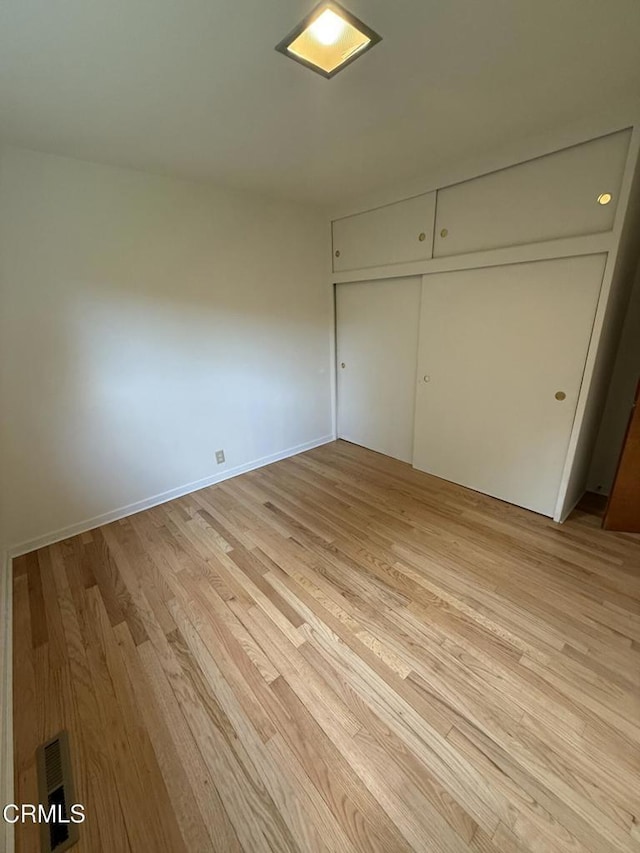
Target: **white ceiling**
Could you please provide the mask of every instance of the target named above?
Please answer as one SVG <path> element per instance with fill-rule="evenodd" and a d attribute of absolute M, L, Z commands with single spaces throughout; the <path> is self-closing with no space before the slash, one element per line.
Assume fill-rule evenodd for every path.
<path fill-rule="evenodd" d="M 329 82 L 273 50 L 274 46 L 315 4 L 315 0 L 0 0 L 0 140 L 77 157 L 200 178 L 318 203 L 335 203 L 492 148 L 570 122 L 640 96 L 640 0 L 343 0 L 347 7 L 382 35 L 384 41 Z"/>

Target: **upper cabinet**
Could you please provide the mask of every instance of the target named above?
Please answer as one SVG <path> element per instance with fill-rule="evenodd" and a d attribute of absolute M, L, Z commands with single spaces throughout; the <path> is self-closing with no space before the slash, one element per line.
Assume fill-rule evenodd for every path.
<path fill-rule="evenodd" d="M 434 256 L 439 257 L 608 231 L 612 228 L 631 135 L 629 129 L 439 190 L 437 194 L 437 211 L 434 242 Z"/>
<path fill-rule="evenodd" d="M 432 250 L 436 192 L 432 192 L 362 213 L 336 220 L 332 223 L 333 253 L 333 271 L 338 272 L 432 258 Z"/>

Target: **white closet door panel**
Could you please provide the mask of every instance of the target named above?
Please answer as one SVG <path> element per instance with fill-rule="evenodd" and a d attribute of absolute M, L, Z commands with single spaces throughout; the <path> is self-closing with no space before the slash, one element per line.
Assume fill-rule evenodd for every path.
<path fill-rule="evenodd" d="M 631 130 L 626 130 L 464 182 L 438 191 L 434 251 L 436 257 L 608 231 L 612 228 L 630 140 Z M 598 197 L 604 193 L 612 194 L 611 203 L 604 205 L 598 204 Z"/>
<path fill-rule="evenodd" d="M 333 247 L 334 252 L 333 263 L 334 272 L 428 259 L 432 257 L 432 251 L 436 193 L 432 192 L 363 213 L 337 220 L 332 223 Z"/>
<path fill-rule="evenodd" d="M 423 277 L 413 466 L 435 475 L 549 516 L 553 514 L 576 407 L 606 256 L 596 255 L 430 275 Z M 555 399 L 557 391 L 567 395 L 561 400 Z"/>
<path fill-rule="evenodd" d="M 412 459 L 419 313 L 421 285 L 419 277 L 371 282 L 336 285 L 337 373 L 338 385 L 338 437 L 407 462 Z"/>

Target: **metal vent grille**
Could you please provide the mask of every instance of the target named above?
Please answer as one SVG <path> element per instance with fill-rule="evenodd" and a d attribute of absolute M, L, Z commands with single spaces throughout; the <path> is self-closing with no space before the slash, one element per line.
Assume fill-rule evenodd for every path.
<path fill-rule="evenodd" d="M 44 758 L 46 778 L 47 792 L 51 792 L 63 784 L 61 745 L 60 739 L 57 738 L 44 747 Z"/>
<path fill-rule="evenodd" d="M 69 822 L 69 805 L 75 803 L 70 758 L 68 733 L 65 730 L 38 748 L 37 759 L 39 793 L 39 802 L 49 811 L 53 807 L 53 820 L 41 823 L 41 850 L 45 853 L 61 853 L 77 842 L 79 834 L 77 824 Z"/>

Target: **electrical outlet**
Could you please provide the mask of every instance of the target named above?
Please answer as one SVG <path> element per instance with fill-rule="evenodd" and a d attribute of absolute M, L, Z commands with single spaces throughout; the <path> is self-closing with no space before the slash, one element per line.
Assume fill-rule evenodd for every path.
<path fill-rule="evenodd" d="M 215 456 L 217 464 L 221 464 L 225 462 L 225 457 L 224 450 L 220 450 L 216 451 Z"/>

